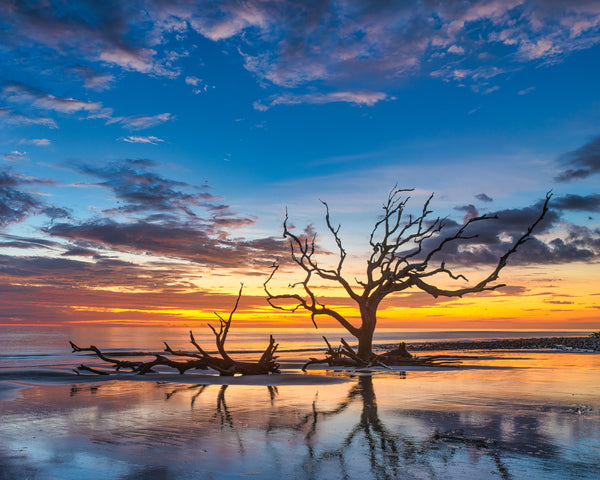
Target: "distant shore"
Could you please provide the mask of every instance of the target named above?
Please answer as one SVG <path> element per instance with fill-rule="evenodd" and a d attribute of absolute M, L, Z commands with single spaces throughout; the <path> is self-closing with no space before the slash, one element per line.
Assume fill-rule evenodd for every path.
<path fill-rule="evenodd" d="M 564 351 L 591 352 L 600 352 L 600 338 L 588 337 L 561 337 L 539 338 L 499 339 L 475 341 L 448 341 L 413 343 L 406 343 L 406 347 L 410 351 L 453 350 L 492 350 L 515 349 L 552 349 Z M 398 344 L 387 344 L 383 345 L 378 345 L 378 350 L 385 351 L 396 347 Z"/>

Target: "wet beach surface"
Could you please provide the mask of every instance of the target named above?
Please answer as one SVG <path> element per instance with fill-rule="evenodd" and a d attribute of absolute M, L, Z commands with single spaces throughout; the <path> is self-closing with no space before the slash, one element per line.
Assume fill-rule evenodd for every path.
<path fill-rule="evenodd" d="M 165 375 L 148 376 L 144 381 L 101 379 L 96 376 L 70 376 L 66 371 L 51 370 L 28 377 L 22 372 L 9 375 L 6 369 L 0 379 L 0 479 L 212 479 L 250 477 L 259 478 L 434 479 L 495 478 L 596 479 L 600 436 L 600 354 L 543 351 L 518 351 L 508 352 L 470 351 L 479 358 L 466 360 L 460 368 L 375 370 L 371 372 L 314 370 L 308 375 L 298 374 L 291 359 L 284 375 L 264 377 L 217 384 L 197 375 L 177 375 L 177 384 Z"/>

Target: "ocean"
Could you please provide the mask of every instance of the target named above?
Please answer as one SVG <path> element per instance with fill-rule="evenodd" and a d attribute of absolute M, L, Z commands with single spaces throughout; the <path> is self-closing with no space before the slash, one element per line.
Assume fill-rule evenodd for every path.
<path fill-rule="evenodd" d="M 0 326 L 0 368 L 47 367 L 69 367 L 81 363 L 81 354 L 77 355 L 70 350 L 69 339 L 81 347 L 96 346 L 102 350 L 111 353 L 138 351 L 149 352 L 163 352 L 165 340 L 174 349 L 194 351 L 189 339 L 189 328 L 162 326 L 69 325 L 63 326 Z M 229 333 L 226 346 L 229 353 L 247 357 L 262 353 L 267 344 L 271 333 L 279 344 L 278 352 L 281 357 L 304 359 L 324 351 L 325 345 L 322 336 L 326 336 L 332 345 L 337 345 L 340 338 L 346 339 L 351 345 L 355 343 L 353 337 L 344 330 L 328 328 L 320 329 L 283 328 L 273 329 L 237 328 Z M 374 344 L 386 344 L 402 342 L 460 341 L 563 336 L 586 336 L 591 332 L 574 330 L 560 331 L 539 331 L 531 330 L 513 331 L 415 330 L 382 328 L 375 331 Z M 208 327 L 200 325 L 194 328 L 194 335 L 198 343 L 209 352 L 216 352 L 214 336 Z"/>

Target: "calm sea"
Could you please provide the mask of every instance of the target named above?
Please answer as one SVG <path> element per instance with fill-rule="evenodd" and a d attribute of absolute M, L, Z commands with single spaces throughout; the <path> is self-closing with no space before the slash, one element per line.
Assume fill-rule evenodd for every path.
<path fill-rule="evenodd" d="M 127 352 L 131 351 L 162 352 L 165 340 L 173 349 L 194 350 L 189 341 L 189 328 L 183 327 L 148 326 L 95 326 L 32 327 L 28 326 L 0 326 L 0 368 L 41 367 L 51 366 L 64 367 L 72 366 L 83 360 L 72 353 L 69 344 L 70 339 L 82 348 L 94 345 L 107 352 Z M 272 333 L 278 344 L 281 357 L 294 357 L 304 359 L 324 350 L 323 334 L 335 346 L 342 336 L 353 345 L 353 338 L 343 329 L 262 329 L 240 328 L 229 333 L 227 341 L 227 351 L 233 354 L 250 354 L 264 350 Z M 572 336 L 585 336 L 590 332 L 576 331 L 444 331 L 435 330 L 423 331 L 381 328 L 375 334 L 375 344 L 453 340 L 458 341 L 535 337 Z M 214 335 L 205 327 L 200 326 L 193 331 L 197 342 L 209 352 L 215 351 Z"/>

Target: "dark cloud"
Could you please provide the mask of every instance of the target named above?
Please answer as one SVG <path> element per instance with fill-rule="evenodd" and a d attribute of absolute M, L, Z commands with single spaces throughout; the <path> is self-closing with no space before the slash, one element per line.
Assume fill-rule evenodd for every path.
<path fill-rule="evenodd" d="M 113 220 L 104 219 L 78 224 L 61 223 L 50 226 L 44 230 L 48 235 L 65 239 L 87 248 L 98 247 L 107 248 L 125 252 L 146 252 L 156 255 L 184 259 L 192 262 L 210 266 L 226 266 L 230 267 L 261 264 L 266 265 L 271 264 L 274 257 L 288 254 L 287 246 L 282 241 L 270 237 L 256 240 L 228 239 L 225 231 L 215 230 L 210 224 L 205 226 L 197 223 L 183 224 L 159 224 L 142 221 L 127 223 L 119 223 Z"/>
<path fill-rule="evenodd" d="M 84 289 L 111 288 L 120 287 L 141 290 L 150 290 L 159 291 L 166 289 L 173 291 L 179 291 L 194 288 L 193 284 L 183 278 L 189 279 L 195 274 L 184 267 L 173 264 L 167 266 L 151 264 L 144 266 L 113 259 L 79 260 L 63 257 L 21 256 L 12 256 L 0 255 L 0 284 L 14 283 L 18 285 L 29 284 Z"/>
<path fill-rule="evenodd" d="M 2 243 L 3 246 L 7 246 L 17 248 L 47 248 L 47 249 L 60 247 L 60 244 L 56 242 L 47 239 L 41 238 L 24 237 L 22 236 L 0 233 L 0 238 L 6 239 L 7 241 Z"/>
<path fill-rule="evenodd" d="M 593 194 L 585 196 L 582 196 L 574 194 L 567 194 L 567 195 L 553 199 L 553 208 L 561 210 L 571 210 L 593 212 L 600 212 L 600 194 Z"/>
<path fill-rule="evenodd" d="M 30 215 L 42 213 L 52 219 L 68 217 L 69 213 L 64 209 L 49 205 L 40 199 L 39 195 L 25 191 L 30 187 L 44 185 L 52 185 L 56 182 L 52 180 L 32 177 L 15 173 L 8 169 L 5 170 L 0 170 L 0 228 L 5 227 L 10 224 L 20 222 Z"/>
<path fill-rule="evenodd" d="M 34 183 L 30 180 L 16 174 L 12 174 L 7 171 L 0 171 L 0 228 L 5 227 L 9 224 L 19 222 L 42 207 L 42 203 L 33 195 L 22 191 L 20 187 Z"/>
<path fill-rule="evenodd" d="M 471 219 L 476 217 L 479 216 L 479 212 L 475 206 L 471 204 L 467 205 L 458 207 L 455 207 L 455 210 L 462 211 L 466 212 L 463 218 L 463 224 L 470 220 Z"/>
<path fill-rule="evenodd" d="M 193 209 L 199 206 L 209 208 L 215 206 L 211 203 L 218 198 L 200 188 L 183 182 L 166 179 L 146 169 L 155 165 L 154 161 L 143 159 L 138 160 L 124 160 L 103 166 L 95 166 L 84 164 L 76 165 L 77 171 L 104 180 L 96 185 L 110 189 L 115 195 L 117 200 L 123 204 L 107 213 L 121 213 L 125 214 L 146 213 L 172 213 L 179 212 L 191 217 L 197 216 Z"/>
<path fill-rule="evenodd" d="M 600 172 L 600 136 L 594 138 L 580 148 L 562 155 L 559 159 L 560 163 L 569 168 L 559 175 L 554 179 L 559 182 L 565 182 L 576 179 L 581 179 L 586 178 L 593 174 Z"/>
<path fill-rule="evenodd" d="M 468 265 L 495 264 L 504 253 L 509 250 L 517 239 L 524 234 L 541 212 L 541 203 L 520 209 L 507 209 L 489 213 L 488 215 L 497 217 L 471 224 L 464 234 L 475 238 L 449 243 L 434 258 L 438 260 L 444 260 L 452 264 L 463 266 Z M 585 227 L 571 226 L 565 238 L 556 238 L 545 243 L 534 235 L 549 234 L 559 223 L 560 217 L 556 209 L 550 209 L 531 237 L 511 258 L 510 264 L 537 264 L 560 263 L 578 261 L 587 261 L 600 257 L 600 233 Z M 441 238 L 453 235 L 459 225 L 452 221 L 446 221 L 446 226 L 442 231 L 440 237 L 426 242 L 426 250 L 433 248 L 439 244 Z M 466 206 L 458 210 L 467 210 Z"/>
<path fill-rule="evenodd" d="M 489 203 L 489 202 L 493 202 L 493 199 L 484 193 L 480 193 L 480 194 L 475 195 L 475 199 L 476 198 L 481 201 Z"/>
<path fill-rule="evenodd" d="M 159 66 L 153 63 L 153 53 L 149 48 L 139 45 L 140 38 L 135 31 L 141 30 L 134 24 L 143 20 L 143 2 L 138 1 L 124 2 L 114 1 L 92 2 L 24 2 L 16 0 L 4 0 L 0 3 L 3 13 L 4 26 L 0 38 L 5 45 L 17 50 L 39 46 L 43 46 L 50 49 L 59 56 L 80 58 L 85 65 L 91 60 L 119 66 L 125 69 L 135 70 L 147 73 L 160 73 Z"/>

